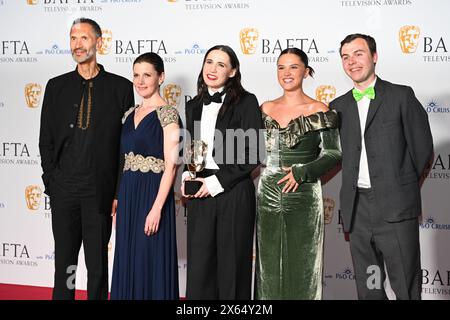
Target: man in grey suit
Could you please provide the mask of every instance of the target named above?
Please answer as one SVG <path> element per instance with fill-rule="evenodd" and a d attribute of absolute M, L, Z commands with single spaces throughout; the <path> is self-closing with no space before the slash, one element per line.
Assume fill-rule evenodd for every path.
<path fill-rule="evenodd" d="M 340 53 L 344 70 L 352 80 L 355 88 L 334 100 L 329 107 L 338 110 L 341 121 L 340 132 L 343 155 L 342 162 L 342 185 L 340 195 L 340 204 L 344 231 L 349 232 L 350 246 L 355 273 L 358 299 L 387 299 L 383 286 L 386 268 L 391 286 L 397 299 L 421 299 L 421 271 L 418 217 L 421 213 L 420 181 L 433 153 L 432 137 L 426 112 L 410 87 L 390 83 L 376 76 L 375 67 L 378 57 L 375 40 L 371 36 L 360 34 L 353 34 L 348 36 L 341 42 Z"/>

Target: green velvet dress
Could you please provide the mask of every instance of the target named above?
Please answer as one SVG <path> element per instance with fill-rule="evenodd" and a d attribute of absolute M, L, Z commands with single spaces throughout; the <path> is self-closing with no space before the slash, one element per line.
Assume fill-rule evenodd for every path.
<path fill-rule="evenodd" d="M 263 113 L 267 156 L 265 169 L 259 183 L 257 197 L 257 246 L 255 292 L 255 299 L 322 299 L 323 236 L 324 232 L 323 205 L 320 177 L 335 166 L 341 160 L 341 152 L 338 129 L 338 117 L 336 111 L 332 110 L 325 113 L 319 112 L 305 117 L 301 116 L 292 120 L 286 128 L 281 128 L 275 120 Z M 277 185 L 277 181 L 286 175 L 281 167 L 292 167 L 294 177 L 299 184 L 297 192 L 281 193 L 284 183 Z"/>

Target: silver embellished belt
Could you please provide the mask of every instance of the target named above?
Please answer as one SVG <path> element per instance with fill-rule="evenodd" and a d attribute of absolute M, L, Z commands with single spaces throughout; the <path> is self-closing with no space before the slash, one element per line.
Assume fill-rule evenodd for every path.
<path fill-rule="evenodd" d="M 139 154 L 135 155 L 132 151 L 131 153 L 125 154 L 125 162 L 124 166 L 123 171 L 129 170 L 134 171 L 140 171 L 144 173 L 151 171 L 155 173 L 159 173 L 164 171 L 164 160 L 159 159 L 152 156 L 145 157 Z"/>

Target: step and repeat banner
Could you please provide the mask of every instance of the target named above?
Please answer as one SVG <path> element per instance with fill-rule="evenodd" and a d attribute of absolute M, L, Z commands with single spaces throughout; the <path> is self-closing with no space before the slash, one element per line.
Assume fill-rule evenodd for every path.
<path fill-rule="evenodd" d="M 242 67 L 242 80 L 245 88 L 256 94 L 260 103 L 280 96 L 282 92 L 276 78 L 276 60 L 282 49 L 295 46 L 302 49 L 310 56 L 310 64 L 316 71 L 315 77 L 304 80 L 305 91 L 311 96 L 326 103 L 350 90 L 352 85 L 342 69 L 339 53 L 339 43 L 349 33 L 368 33 L 377 40 L 379 57 L 377 72 L 382 79 L 411 86 L 428 114 L 434 138 L 435 159 L 422 188 L 423 214 L 420 229 L 424 299 L 450 299 L 450 256 L 447 249 L 450 244 L 450 52 L 450 2 L 439 0 L 374 0 L 352 1 L 331 0 L 311 1 L 285 0 L 281 1 L 257 0 L 0 0 L 0 283 L 5 283 L 51 287 L 53 283 L 54 246 L 51 228 L 51 212 L 50 199 L 43 192 L 38 144 L 40 115 L 45 87 L 48 79 L 75 69 L 69 46 L 69 31 L 73 20 L 79 17 L 92 18 L 100 24 L 103 32 L 103 45 L 97 59 L 109 71 L 132 79 L 132 61 L 140 54 L 150 51 L 158 53 L 165 62 L 166 78 L 162 91 L 168 102 L 177 107 L 183 118 L 185 102 L 195 95 L 197 79 L 206 50 L 216 44 L 229 44 L 238 54 Z M 338 192 L 342 178 L 339 173 L 324 184 L 324 199 L 326 231 L 324 249 L 324 299 L 356 299 L 354 275 L 348 243 L 340 225 Z M 178 180 L 175 185 L 180 284 L 180 295 L 185 296 L 186 254 L 186 212 L 181 203 Z M 77 276 L 77 288 L 86 289 L 86 271 L 81 251 Z M 114 231 L 109 248 L 110 271 L 114 254 Z"/>

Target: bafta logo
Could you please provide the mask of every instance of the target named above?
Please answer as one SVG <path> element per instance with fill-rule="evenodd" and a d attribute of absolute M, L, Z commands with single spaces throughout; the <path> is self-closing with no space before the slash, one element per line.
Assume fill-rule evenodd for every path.
<path fill-rule="evenodd" d="M 28 83 L 25 87 L 25 97 L 27 105 L 30 108 L 37 108 L 39 105 L 42 88 L 40 84 L 36 83 Z"/>
<path fill-rule="evenodd" d="M 178 216 L 182 207 L 183 207 L 183 202 L 182 195 L 178 192 L 174 192 L 175 204 L 176 216 Z"/>
<path fill-rule="evenodd" d="M 336 94 L 336 89 L 334 86 L 328 85 L 322 85 L 316 88 L 316 98 L 317 100 L 322 102 L 327 105 L 335 98 Z"/>
<path fill-rule="evenodd" d="M 335 205 L 335 201 L 333 199 L 325 197 L 324 199 L 323 197 L 324 215 L 324 222 L 325 224 L 329 224 L 332 222 Z"/>
<path fill-rule="evenodd" d="M 38 0 L 27 0 L 27 4 L 30 5 L 34 5 L 38 4 Z"/>
<path fill-rule="evenodd" d="M 402 52 L 408 54 L 413 53 L 415 52 L 417 48 L 419 43 L 420 29 L 419 27 L 410 25 L 406 25 L 406 26 L 401 27 L 399 31 L 399 39 L 400 45 Z"/>
<path fill-rule="evenodd" d="M 245 28 L 240 31 L 240 44 L 242 52 L 247 55 L 251 55 L 256 53 L 257 43 L 257 41 L 259 37 L 259 33 L 257 29 L 253 28 Z"/>
<path fill-rule="evenodd" d="M 180 104 L 182 91 L 180 86 L 175 84 L 167 84 L 163 89 L 163 95 L 165 99 L 170 106 L 178 107 Z"/>
<path fill-rule="evenodd" d="M 99 50 L 98 49 L 98 53 L 102 55 L 106 55 L 109 54 L 112 46 L 112 34 L 111 30 L 107 29 L 102 29 L 101 44 L 101 46 Z"/>
<path fill-rule="evenodd" d="M 25 196 L 27 207 L 30 210 L 38 210 L 39 208 L 42 195 L 42 191 L 40 187 L 36 185 L 30 185 L 25 188 Z"/>

